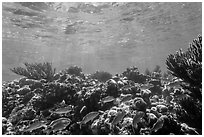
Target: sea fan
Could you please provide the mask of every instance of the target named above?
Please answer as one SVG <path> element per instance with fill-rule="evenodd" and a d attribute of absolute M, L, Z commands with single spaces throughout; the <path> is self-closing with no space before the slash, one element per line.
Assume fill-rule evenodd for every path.
<path fill-rule="evenodd" d="M 26 68 L 18 67 L 10 69 L 13 72 L 19 75 L 25 76 L 26 77 L 30 79 L 40 80 L 41 79 L 46 79 L 48 81 L 52 81 L 56 70 L 55 67 L 53 70 L 52 65 L 52 63 L 47 62 L 45 63 L 24 63 L 24 64 Z"/>

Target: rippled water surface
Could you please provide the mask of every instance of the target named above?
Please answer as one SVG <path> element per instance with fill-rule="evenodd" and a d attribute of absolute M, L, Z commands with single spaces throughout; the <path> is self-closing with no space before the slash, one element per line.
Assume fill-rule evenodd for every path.
<path fill-rule="evenodd" d="M 20 66 L 25 62 L 38 62 L 51 61 L 58 71 L 73 65 L 77 65 L 83 68 L 84 73 L 92 73 L 98 70 L 108 71 L 113 74 L 122 72 L 129 66 L 137 66 L 142 73 L 147 67 L 151 70 L 157 65 L 161 66 L 162 70 L 166 71 L 165 61 L 169 53 L 174 53 L 180 48 L 186 50 L 189 43 L 201 33 L 202 29 L 202 7 L 201 3 L 73 3 L 3 3 L 2 12 L 2 60 L 3 80 L 12 80 L 18 76 L 10 72 L 9 68 Z"/>

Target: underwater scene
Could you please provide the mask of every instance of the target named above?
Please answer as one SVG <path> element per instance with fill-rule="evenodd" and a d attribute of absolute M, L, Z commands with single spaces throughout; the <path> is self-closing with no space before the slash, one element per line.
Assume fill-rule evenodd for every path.
<path fill-rule="evenodd" d="M 2 135 L 202 135 L 202 2 L 196 2 L 74 2 L 2 2 L 2 98 Z"/>

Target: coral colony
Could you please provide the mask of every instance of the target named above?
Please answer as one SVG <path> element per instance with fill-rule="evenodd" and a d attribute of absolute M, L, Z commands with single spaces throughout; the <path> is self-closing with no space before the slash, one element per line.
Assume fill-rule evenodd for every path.
<path fill-rule="evenodd" d="M 186 52 L 181 50 L 174 54 L 169 55 L 166 61 L 166 64 L 169 71 L 162 76 L 159 65 L 151 72 L 147 69 L 145 74 L 141 74 L 136 66 L 128 68 L 121 74 L 117 74 L 114 76 L 107 72 L 99 71 L 93 74 L 83 74 L 81 67 L 73 66 L 58 73 L 52 67 L 52 63 L 25 63 L 25 68 L 19 67 L 11 69 L 12 72 L 24 76 L 18 80 L 3 83 L 2 92 L 2 133 L 8 135 L 50 135 L 54 134 L 63 135 L 132 135 L 153 135 L 157 134 L 164 135 L 191 135 L 202 134 L 202 37 L 199 35 L 192 43 Z"/>

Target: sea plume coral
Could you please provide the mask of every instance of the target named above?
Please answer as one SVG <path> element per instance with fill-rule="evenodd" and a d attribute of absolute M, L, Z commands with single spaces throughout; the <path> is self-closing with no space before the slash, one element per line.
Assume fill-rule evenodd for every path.
<path fill-rule="evenodd" d="M 25 76 L 26 77 L 30 79 L 40 80 L 41 79 L 46 79 L 48 81 L 52 81 L 56 70 L 55 67 L 53 70 L 52 66 L 52 63 L 47 62 L 43 63 L 26 63 L 28 62 L 24 63 L 24 64 L 26 68 L 18 67 L 10 69 L 13 72 L 19 75 Z"/>

